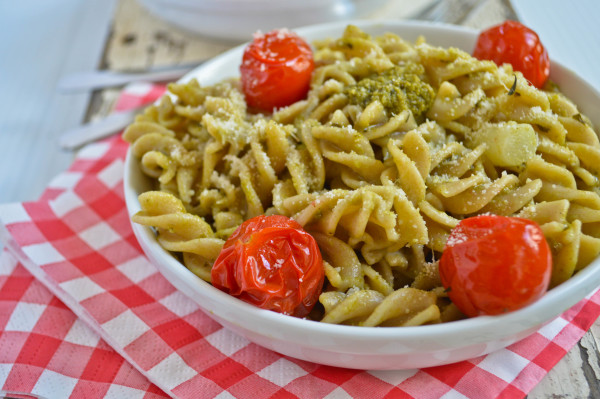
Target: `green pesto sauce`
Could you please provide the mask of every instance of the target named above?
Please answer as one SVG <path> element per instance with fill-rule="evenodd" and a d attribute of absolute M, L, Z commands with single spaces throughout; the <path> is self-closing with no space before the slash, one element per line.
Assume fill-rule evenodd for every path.
<path fill-rule="evenodd" d="M 433 102 L 435 95 L 434 89 L 430 85 L 423 81 L 424 73 L 424 66 L 410 62 L 400 66 L 395 66 L 381 73 L 364 78 L 354 85 L 347 88 L 346 93 L 351 104 L 366 106 L 375 100 L 379 100 L 389 114 L 398 114 L 406 109 L 410 110 L 415 118 L 421 117 L 430 107 Z"/>

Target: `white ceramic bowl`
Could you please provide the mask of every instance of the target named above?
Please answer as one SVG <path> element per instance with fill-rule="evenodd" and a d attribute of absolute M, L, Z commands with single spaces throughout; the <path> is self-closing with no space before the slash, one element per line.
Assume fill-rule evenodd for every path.
<path fill-rule="evenodd" d="M 157 17 L 186 30 L 206 36 L 240 42 L 249 40 L 254 32 L 260 29 L 264 32 L 277 28 L 294 28 L 307 25 L 327 22 L 361 18 L 368 16 L 389 0 L 138 0 L 146 9 Z"/>
<path fill-rule="evenodd" d="M 151 229 L 133 223 L 133 230 L 146 254 L 172 284 L 195 301 L 215 320 L 253 342 L 286 355 L 313 362 L 341 367 L 365 369 L 402 369 L 428 367 L 456 362 L 479 356 L 509 345 L 527 336 L 582 299 L 600 285 L 600 260 L 596 260 L 585 269 L 563 284 L 551 290 L 542 298 L 530 306 L 504 315 L 492 317 L 478 317 L 444 324 L 413 327 L 396 327 L 382 328 L 333 325 L 300 319 L 257 308 L 228 295 L 198 278 L 159 246 Z M 471 52 L 478 32 L 461 27 L 417 22 L 356 22 L 354 24 L 375 35 L 390 31 L 412 41 L 419 35 L 424 35 L 429 43 L 444 46 L 455 46 Z M 590 117 L 595 126 L 600 126 L 600 94 L 569 70 L 553 61 L 551 77 L 580 108 L 581 112 Z M 243 48 L 238 47 L 204 64 L 183 79 L 195 77 L 203 84 L 210 84 L 229 76 L 237 76 Z M 147 179 L 142 175 L 135 160 L 128 155 L 125 176 L 125 194 L 129 213 L 133 214 L 140 209 L 136 195 L 148 187 Z M 334 23 L 298 29 L 299 34 L 310 41 L 319 38 L 340 36 L 346 23 Z"/>

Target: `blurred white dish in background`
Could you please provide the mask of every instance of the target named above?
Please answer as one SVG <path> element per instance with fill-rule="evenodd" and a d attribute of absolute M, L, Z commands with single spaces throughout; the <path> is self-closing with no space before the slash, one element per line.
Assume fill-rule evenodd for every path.
<path fill-rule="evenodd" d="M 600 284 L 600 259 L 597 259 L 569 280 L 548 292 L 540 300 L 522 309 L 499 316 L 484 316 L 442 324 L 411 327 L 359 327 L 329 324 L 301 319 L 258 308 L 228 295 L 197 277 L 159 245 L 152 229 L 133 223 L 133 230 L 141 246 L 148 257 L 174 286 L 193 300 L 212 318 L 233 331 L 260 345 L 286 355 L 313 362 L 341 367 L 363 369 L 412 369 L 448 364 L 480 356 L 507 346 L 529 335 L 595 290 Z M 354 21 L 353 23 L 373 36 L 392 31 L 408 41 L 413 41 L 422 34 L 430 44 L 446 47 L 454 46 L 471 53 L 478 34 L 475 30 L 456 26 L 410 21 Z M 600 94 L 570 70 L 552 60 L 551 79 L 557 83 L 563 92 L 578 105 L 580 111 L 588 116 L 596 127 L 600 126 Z M 195 78 L 203 85 L 213 84 L 226 78 L 238 76 L 243 50 L 240 46 L 217 57 L 188 74 L 183 80 Z M 126 161 L 124 190 L 128 211 L 131 216 L 140 210 L 137 194 L 150 189 L 149 182 L 139 169 L 138 161 L 129 153 Z M 347 23 L 337 22 L 294 30 L 308 41 L 341 35 Z"/>
<path fill-rule="evenodd" d="M 142 5 L 154 15 L 166 21 L 189 31 L 208 36 L 235 41 L 247 41 L 255 31 L 260 30 L 264 32 L 277 28 L 293 28 L 313 24 L 366 17 L 390 0 L 139 0 Z"/>

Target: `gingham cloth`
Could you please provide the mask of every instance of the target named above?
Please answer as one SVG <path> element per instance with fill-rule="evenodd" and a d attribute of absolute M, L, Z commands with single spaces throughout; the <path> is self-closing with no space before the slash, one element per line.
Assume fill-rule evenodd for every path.
<path fill-rule="evenodd" d="M 365 371 L 330 367 L 290 358 L 260 347 L 224 328 L 205 315 L 193 301 L 177 291 L 144 256 L 132 232 L 123 197 L 122 178 L 127 144 L 116 136 L 83 148 L 69 170 L 54 179 L 39 201 L 0 205 L 0 235 L 7 248 L 0 258 L 0 391 L 28 393 L 47 398 L 151 398 L 168 396 L 186 398 L 349 398 L 353 397 L 478 398 L 509 398 L 525 396 L 583 335 L 600 314 L 600 292 L 594 293 L 526 339 L 489 355 L 450 365 L 418 370 L 390 371 Z M 152 101 L 163 92 L 164 87 L 143 84 L 127 87 L 116 107 L 124 109 Z"/>

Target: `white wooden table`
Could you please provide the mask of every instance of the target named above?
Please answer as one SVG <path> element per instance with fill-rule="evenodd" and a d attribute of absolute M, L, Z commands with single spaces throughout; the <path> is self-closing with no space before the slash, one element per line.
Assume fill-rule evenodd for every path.
<path fill-rule="evenodd" d="M 58 0 L 51 2 L 24 0 L 16 6 L 0 1 L 0 126 L 0 148 L 4 151 L 0 161 L 0 202 L 35 200 L 53 176 L 66 168 L 72 159 L 73 153 L 61 150 L 57 143 L 58 136 L 66 129 L 109 113 L 120 89 L 109 89 L 91 93 L 61 94 L 55 91 L 56 81 L 65 74 L 98 68 L 113 70 L 144 69 L 153 66 L 197 62 L 216 55 L 229 48 L 232 44 L 199 37 L 176 28 L 150 15 L 134 0 Z M 599 351 L 600 323 L 596 323 L 575 348 L 569 352 L 529 394 L 528 398 L 600 398 L 600 361 Z M 508 0 L 412 0 L 411 12 L 418 11 L 414 18 L 442 21 L 478 28 L 484 28 L 516 16 Z M 374 12 L 374 16 L 405 17 L 407 8 L 401 1 L 392 0 L 385 9 Z"/>

